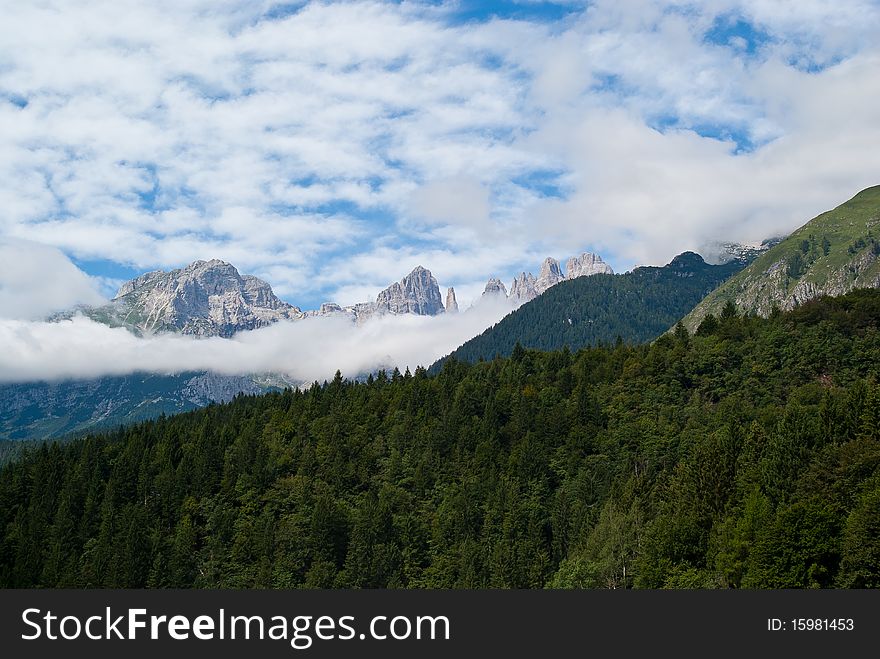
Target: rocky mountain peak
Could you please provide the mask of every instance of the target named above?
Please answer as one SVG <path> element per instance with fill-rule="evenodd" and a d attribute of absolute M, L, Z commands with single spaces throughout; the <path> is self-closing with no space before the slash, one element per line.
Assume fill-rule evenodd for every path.
<path fill-rule="evenodd" d="M 303 315 L 298 308 L 277 298 L 268 283 L 252 275 L 241 275 L 234 266 L 217 258 L 207 261 L 196 261 L 184 267 L 170 271 L 153 271 L 140 276 L 124 284 L 111 302 L 103 307 L 84 310 L 87 315 L 107 320 L 111 323 L 127 326 L 139 332 L 179 332 L 185 334 L 228 337 L 239 331 L 259 328 L 284 319 L 296 319 Z"/>
<path fill-rule="evenodd" d="M 342 307 L 338 304 L 331 302 L 326 302 L 321 304 L 317 314 L 322 316 L 338 314 L 344 313 Z"/>
<path fill-rule="evenodd" d="M 540 272 L 535 284 L 536 291 L 540 294 L 561 281 L 565 279 L 564 275 L 557 260 L 551 257 L 547 257 L 542 264 Z"/>
<path fill-rule="evenodd" d="M 417 266 L 411 273 L 378 294 L 376 302 L 376 310 L 382 313 L 388 313 L 397 314 L 410 313 L 418 315 L 436 315 L 445 311 L 437 282 L 430 271 L 421 266 Z"/>

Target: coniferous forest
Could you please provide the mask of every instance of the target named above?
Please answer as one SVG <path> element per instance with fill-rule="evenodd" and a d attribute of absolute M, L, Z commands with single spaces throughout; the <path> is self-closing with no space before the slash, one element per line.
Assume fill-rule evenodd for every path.
<path fill-rule="evenodd" d="M 0 582 L 1 586 L 120 587 L 503 587 L 775 588 L 880 586 L 880 291 L 857 291 L 841 298 L 819 300 L 767 319 L 739 316 L 730 305 L 691 336 L 682 326 L 647 346 L 616 345 L 542 353 L 516 347 L 511 357 L 471 365 L 450 359 L 438 375 L 382 373 L 360 384 L 337 379 L 308 389 L 237 399 L 231 403 L 32 450 L 0 470 Z"/>

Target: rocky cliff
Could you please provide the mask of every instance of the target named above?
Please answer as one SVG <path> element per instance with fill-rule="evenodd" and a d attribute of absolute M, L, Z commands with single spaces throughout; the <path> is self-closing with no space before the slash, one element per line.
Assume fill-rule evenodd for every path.
<path fill-rule="evenodd" d="M 448 310 L 444 306 L 437 281 L 428 269 L 418 266 L 401 280 L 393 283 L 378 294 L 375 302 L 365 302 L 344 306 L 331 302 L 323 303 L 318 310 L 305 312 L 305 316 L 347 315 L 353 322 L 362 323 L 377 314 L 399 315 L 403 314 L 426 315 L 437 315 Z M 452 301 L 458 311 L 454 291 L 451 291 Z M 447 306 L 451 293 L 447 292 Z"/>
<path fill-rule="evenodd" d="M 502 281 L 498 278 L 492 277 L 488 281 L 481 296 L 494 296 L 507 297 L 507 291 Z"/>
<path fill-rule="evenodd" d="M 515 277 L 512 283 L 510 291 L 510 297 L 517 303 L 522 304 L 535 299 L 538 295 L 536 288 L 536 278 L 530 273 L 522 272 Z"/>
<path fill-rule="evenodd" d="M 547 257 L 542 264 L 540 269 L 540 273 L 535 283 L 535 288 L 539 295 L 551 287 L 564 280 L 565 276 L 562 272 L 558 261 L 551 257 Z"/>

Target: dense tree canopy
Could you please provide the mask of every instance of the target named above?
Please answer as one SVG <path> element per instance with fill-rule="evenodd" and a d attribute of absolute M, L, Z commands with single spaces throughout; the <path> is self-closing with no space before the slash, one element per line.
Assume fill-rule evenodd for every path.
<path fill-rule="evenodd" d="M 872 587 L 880 585 L 880 354 L 880 292 L 859 291 L 842 298 L 821 300 L 767 320 L 724 313 L 696 337 L 680 329 L 648 346 L 619 345 L 543 353 L 519 348 L 513 357 L 472 365 L 450 360 L 438 375 L 385 373 L 360 384 L 336 379 L 306 390 L 238 398 L 234 402 L 29 451 L 0 470 L 0 586 L 191 587 Z"/>

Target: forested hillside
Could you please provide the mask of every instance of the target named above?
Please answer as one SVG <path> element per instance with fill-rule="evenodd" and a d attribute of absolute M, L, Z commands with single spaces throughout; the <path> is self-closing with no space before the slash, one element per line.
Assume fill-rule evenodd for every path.
<path fill-rule="evenodd" d="M 841 298 L 820 300 L 768 319 L 738 317 L 730 307 L 691 337 L 682 327 L 647 346 L 613 346 L 543 353 L 516 348 L 511 358 L 471 365 L 450 360 L 436 377 L 395 373 L 356 384 L 339 379 L 310 389 L 253 396 L 63 444 L 47 445 L 0 469 L 0 586 L 303 587 L 880 587 L 880 292 L 859 290 Z"/>
<path fill-rule="evenodd" d="M 644 266 L 623 274 L 600 274 L 563 281 L 549 289 L 537 298 L 524 305 L 478 336 L 466 342 L 451 354 L 456 360 L 469 362 L 510 355 L 516 342 L 527 348 L 554 350 L 567 346 L 573 350 L 603 342 L 612 343 L 619 337 L 626 343 L 642 343 L 653 339 L 666 331 L 693 308 L 703 297 L 746 265 L 743 261 L 734 260 L 722 265 L 710 265 L 694 252 L 685 252 L 663 267 Z M 436 372 L 442 363 L 441 359 L 430 371 Z"/>

